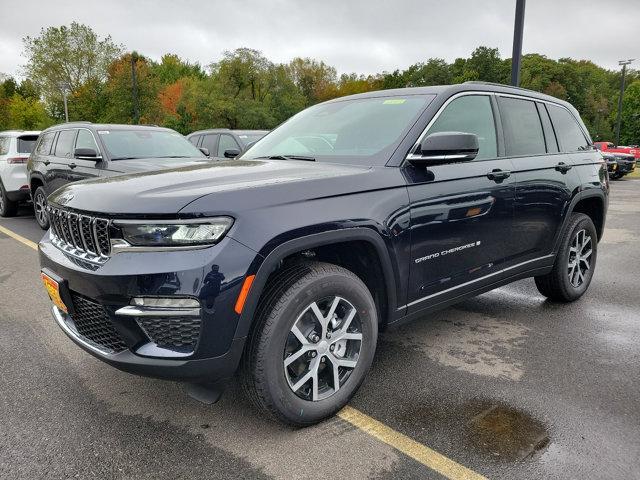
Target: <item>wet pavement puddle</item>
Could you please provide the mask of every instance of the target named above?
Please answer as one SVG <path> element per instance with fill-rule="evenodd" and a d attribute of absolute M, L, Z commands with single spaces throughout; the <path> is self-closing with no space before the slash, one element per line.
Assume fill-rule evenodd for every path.
<path fill-rule="evenodd" d="M 475 447 L 493 456 L 506 461 L 516 461 L 530 458 L 542 451 L 549 445 L 550 441 L 547 431 L 542 423 L 523 412 L 503 404 L 495 404 L 491 405 L 487 403 L 483 405 L 470 405 L 466 408 L 477 410 L 486 407 L 482 411 L 473 417 L 468 424 L 471 441 Z"/>

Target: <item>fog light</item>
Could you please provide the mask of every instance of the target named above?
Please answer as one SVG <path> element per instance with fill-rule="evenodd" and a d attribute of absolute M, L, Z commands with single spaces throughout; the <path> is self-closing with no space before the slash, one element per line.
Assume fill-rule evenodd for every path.
<path fill-rule="evenodd" d="M 191 298 L 169 297 L 134 297 L 131 301 L 131 305 L 154 308 L 199 308 L 200 304 L 198 300 Z"/>

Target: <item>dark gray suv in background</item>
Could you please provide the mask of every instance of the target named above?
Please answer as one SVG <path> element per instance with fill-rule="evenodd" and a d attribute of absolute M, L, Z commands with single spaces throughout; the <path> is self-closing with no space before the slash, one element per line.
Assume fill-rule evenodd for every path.
<path fill-rule="evenodd" d="M 49 220 L 46 209 L 48 194 L 68 183 L 95 177 L 107 177 L 120 174 L 163 169 L 196 164 L 208 161 L 207 157 L 181 135 L 173 130 L 154 126 L 142 126 L 103 124 L 94 124 L 86 122 L 60 124 L 43 131 L 27 165 L 29 186 L 33 200 L 36 220 L 42 229 L 49 229 Z"/>
<path fill-rule="evenodd" d="M 192 144 L 202 149 L 206 149 L 206 153 L 212 158 L 219 160 L 234 158 L 245 152 L 251 146 L 266 135 L 270 131 L 266 130 L 239 130 L 217 129 L 195 131 L 186 137 Z"/>

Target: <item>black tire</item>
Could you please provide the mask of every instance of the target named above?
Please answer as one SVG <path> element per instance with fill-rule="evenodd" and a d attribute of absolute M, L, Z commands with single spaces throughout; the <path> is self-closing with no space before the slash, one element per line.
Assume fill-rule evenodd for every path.
<path fill-rule="evenodd" d="M 276 419 L 287 424 L 300 427 L 314 424 L 332 416 L 348 403 L 362 383 L 372 363 L 377 342 L 378 324 L 375 302 L 365 284 L 352 272 L 336 265 L 316 262 L 309 262 L 289 266 L 270 280 L 266 287 L 256 313 L 255 324 L 248 339 L 241 369 L 242 381 L 245 392 L 257 407 L 267 412 Z M 350 370 L 343 383 L 339 380 L 337 390 L 331 389 L 327 398 L 315 400 L 302 398 L 294 392 L 288 379 L 289 372 L 283 363 L 286 357 L 285 349 L 290 345 L 293 325 L 309 312 L 308 306 L 315 302 L 320 306 L 323 299 L 338 297 L 349 302 L 349 311 L 357 310 L 352 324 L 357 323 L 362 334 L 362 340 L 355 341 L 359 348 L 356 366 Z M 319 349 L 318 361 L 325 360 L 318 368 L 333 368 L 331 361 L 335 354 L 325 351 L 326 358 Z M 315 359 L 307 360 L 309 353 L 300 357 L 303 364 L 309 361 L 309 372 Z M 332 340 L 323 339 L 315 345 L 326 347 Z M 339 327 L 333 333 L 338 335 Z"/>
<path fill-rule="evenodd" d="M 46 209 L 47 201 L 47 196 L 43 186 L 38 186 L 33 195 L 33 199 L 34 213 L 36 221 L 42 230 L 48 230 L 50 225 L 48 215 L 45 211 L 41 213 L 40 210 L 41 206 Z"/>
<path fill-rule="evenodd" d="M 596 229 L 590 217 L 581 213 L 572 213 L 561 239 L 560 246 L 552 271 L 547 275 L 535 277 L 536 286 L 541 294 L 552 300 L 562 302 L 571 302 L 580 298 L 588 289 L 596 267 L 598 240 Z M 576 253 L 572 252 L 577 235 L 583 231 L 590 239 L 590 243 L 584 247 L 580 246 L 580 252 L 586 254 L 591 249 L 591 253 L 587 259 L 588 263 L 588 269 L 582 270 L 587 264 L 577 259 L 577 268 L 580 272 L 576 272 L 576 267 L 571 268 L 569 262 L 576 259 Z"/>
<path fill-rule="evenodd" d="M 9 199 L 3 185 L 0 182 L 0 216 L 5 217 L 12 217 L 16 215 L 18 210 L 18 202 L 13 201 Z"/>
<path fill-rule="evenodd" d="M 624 175 L 619 173 L 615 173 L 611 175 L 610 174 L 610 179 L 615 180 L 621 179 L 623 176 Z"/>

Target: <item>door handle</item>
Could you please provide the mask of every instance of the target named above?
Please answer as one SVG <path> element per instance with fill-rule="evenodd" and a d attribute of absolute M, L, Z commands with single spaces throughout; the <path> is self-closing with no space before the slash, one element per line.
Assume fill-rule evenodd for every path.
<path fill-rule="evenodd" d="M 72 169 L 74 169 L 78 166 L 74 163 L 70 163 L 69 166 Z"/>
<path fill-rule="evenodd" d="M 572 165 L 565 164 L 564 162 L 560 162 L 555 166 L 555 170 L 560 172 L 564 174 L 568 172 L 572 167 Z"/>
<path fill-rule="evenodd" d="M 507 178 L 511 175 L 511 171 L 498 169 L 494 169 L 486 174 L 487 178 L 494 181 L 498 183 Z"/>
<path fill-rule="evenodd" d="M 47 166 L 52 162 L 48 161 L 45 161 L 42 163 L 46 166 Z"/>

